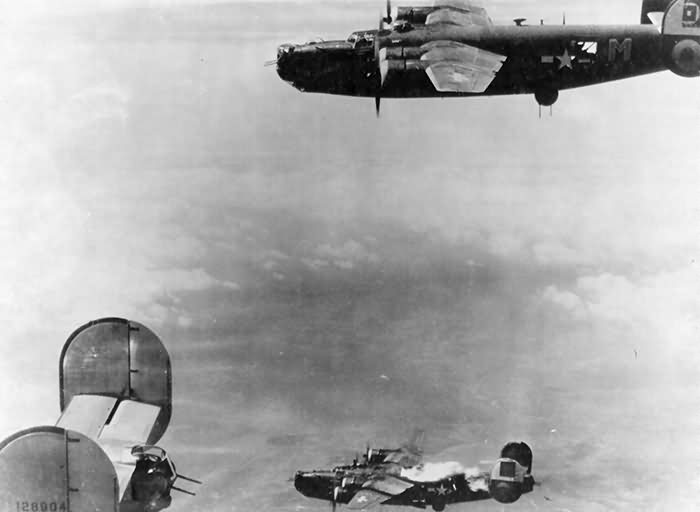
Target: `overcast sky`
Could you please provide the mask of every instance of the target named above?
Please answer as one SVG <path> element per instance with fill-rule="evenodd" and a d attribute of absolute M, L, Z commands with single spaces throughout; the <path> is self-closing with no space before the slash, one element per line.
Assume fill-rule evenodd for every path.
<path fill-rule="evenodd" d="M 495 456 L 507 440 L 528 440 L 535 452 L 534 476 L 544 484 L 511 510 L 691 510 L 698 494 L 698 377 L 700 180 L 697 163 L 698 82 L 667 73 L 562 93 L 552 116 L 539 119 L 531 96 L 448 100 L 386 100 L 377 121 L 372 100 L 300 94 L 262 65 L 283 42 L 347 36 L 352 30 L 373 27 L 382 4 L 371 2 L 229 4 L 188 1 L 116 2 L 35 2 L 21 9 L 13 2 L 0 26 L 0 275 L 0 318 L 4 327 L 0 365 L 0 438 L 32 425 L 55 423 L 58 416 L 58 358 L 62 344 L 75 327 L 97 317 L 122 316 L 145 323 L 164 339 L 174 366 L 174 416 L 163 442 L 183 473 L 206 480 L 198 498 L 177 497 L 172 510 L 326 509 L 327 504 L 305 500 L 285 481 L 297 469 L 334 465 L 334 456 L 349 458 L 369 440 L 388 447 L 403 441 L 417 425 L 428 430 L 428 458 L 473 464 Z M 640 2 L 545 2 L 490 2 L 491 17 L 505 22 L 520 15 L 557 24 L 565 8 L 569 23 L 638 23 Z M 459 506 L 454 510 L 501 510 L 493 504 Z"/>

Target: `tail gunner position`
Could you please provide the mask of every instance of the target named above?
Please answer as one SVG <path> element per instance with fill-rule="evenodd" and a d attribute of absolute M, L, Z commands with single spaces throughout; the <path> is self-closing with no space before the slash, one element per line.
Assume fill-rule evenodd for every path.
<path fill-rule="evenodd" d="M 495 25 L 482 7 L 469 0 L 434 0 L 433 7 L 399 7 L 394 13 L 387 2 L 387 15 L 381 19 L 379 30 L 354 31 L 347 40 L 313 42 L 301 45 L 285 44 L 279 47 L 275 63 L 280 77 L 301 91 L 375 98 L 378 113 L 381 97 L 395 98 L 525 94 L 534 94 L 540 106 L 551 106 L 557 101 L 560 90 L 586 86 L 668 70 L 685 77 L 700 77 L 700 0 L 643 0 L 641 25 L 528 25 L 519 17 L 513 25 Z"/>
<path fill-rule="evenodd" d="M 172 410 L 171 364 L 167 350 L 158 337 L 148 328 L 138 323 L 118 318 L 105 318 L 88 323 L 76 330 L 65 343 L 59 362 L 61 415 L 55 426 L 40 426 L 21 431 L 0 442 L 0 512 L 15 512 L 156 512 L 171 506 L 171 491 L 194 494 L 173 484 L 180 480 L 196 484 L 202 483 L 178 474 L 170 457 L 163 449 L 155 445 L 164 434 L 170 422 Z"/>

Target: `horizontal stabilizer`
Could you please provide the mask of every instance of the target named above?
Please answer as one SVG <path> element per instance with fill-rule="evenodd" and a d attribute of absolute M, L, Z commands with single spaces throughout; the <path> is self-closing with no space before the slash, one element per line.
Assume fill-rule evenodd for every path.
<path fill-rule="evenodd" d="M 134 446 L 143 445 L 150 436 L 160 412 L 160 408 L 156 406 L 127 400 L 120 402 L 113 411 L 117 398 L 88 395 L 78 395 L 73 397 L 70 403 L 61 416 L 57 426 L 81 432 L 99 445 L 113 464 L 118 478 L 119 497 L 123 496 L 135 467 L 136 459 L 130 452 Z"/>
<path fill-rule="evenodd" d="M 73 397 L 69 405 L 63 412 L 57 423 L 58 427 L 73 430 L 81 433 L 94 440 L 96 440 L 101 433 L 104 426 L 107 422 L 116 404 L 117 399 L 112 397 L 88 395 L 79 395 Z"/>
<path fill-rule="evenodd" d="M 0 510 L 5 511 L 86 512 L 102 511 L 109 512 L 117 510 L 119 500 L 116 474 L 113 466 L 105 453 L 96 443 L 80 433 L 56 427 L 38 427 L 20 432 L 0 443 Z"/>
<path fill-rule="evenodd" d="M 141 444 L 145 444 L 151 433 L 160 412 L 160 408 L 153 405 L 130 401 L 123 401 L 119 405 L 110 424 L 104 427 L 100 440 L 104 442 L 110 440 L 121 441 L 130 446 Z"/>

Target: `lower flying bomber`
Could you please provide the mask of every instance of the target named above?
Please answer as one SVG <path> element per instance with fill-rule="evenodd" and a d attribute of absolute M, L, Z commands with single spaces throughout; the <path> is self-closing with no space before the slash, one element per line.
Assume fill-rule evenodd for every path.
<path fill-rule="evenodd" d="M 643 0 L 641 25 L 527 25 L 521 17 L 512 25 L 495 25 L 483 7 L 470 0 L 435 0 L 432 7 L 399 7 L 395 12 L 387 2 L 387 15 L 381 19 L 379 29 L 353 32 L 347 40 L 311 42 L 299 45 L 285 44 L 278 47 L 276 62 L 278 75 L 300 91 L 375 98 L 378 114 L 382 97 L 400 98 L 524 94 L 534 94 L 539 106 L 551 106 L 557 101 L 560 90 L 575 88 L 643 75 L 669 69 L 684 77 L 700 77 L 700 0 Z"/>
<path fill-rule="evenodd" d="M 65 343 L 60 358 L 60 404 L 62 413 L 55 426 L 35 427 L 16 433 L 0 443 L 0 510 L 10 512 L 81 512 L 85 511 L 156 512 L 171 505 L 171 489 L 193 494 L 174 485 L 178 479 L 197 484 L 201 483 L 178 474 L 171 459 L 163 449 L 155 445 L 165 432 L 171 418 L 171 367 L 169 355 L 159 338 L 143 325 L 120 318 L 106 318 L 91 322 L 77 329 Z"/>
<path fill-rule="evenodd" d="M 490 473 L 476 470 L 466 470 L 457 463 L 444 463 L 440 464 L 422 463 L 419 452 L 408 447 L 395 450 L 368 450 L 361 461 L 354 460 L 352 465 L 339 466 L 329 470 L 297 471 L 294 480 L 295 488 L 306 497 L 330 501 L 334 510 L 337 504 L 342 504 L 353 510 L 366 510 L 378 505 L 390 505 L 409 506 L 424 509 L 431 506 L 435 511 L 443 511 L 447 505 L 489 499 L 493 499 L 501 503 L 514 503 L 524 494 L 532 491 L 535 484 L 532 474 L 532 452 L 528 444 L 515 442 L 506 444 Z"/>

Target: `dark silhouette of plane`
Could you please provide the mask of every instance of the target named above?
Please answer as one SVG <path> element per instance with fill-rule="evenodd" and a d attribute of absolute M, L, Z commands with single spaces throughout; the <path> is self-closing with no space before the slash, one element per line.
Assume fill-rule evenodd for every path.
<path fill-rule="evenodd" d="M 469 0 L 434 0 L 433 7 L 399 7 L 394 13 L 387 2 L 387 15 L 381 19 L 379 29 L 353 32 L 346 40 L 320 41 L 303 44 L 283 44 L 278 49 L 276 63 L 279 76 L 301 91 L 375 98 L 378 114 L 381 98 L 441 97 L 487 95 L 533 94 L 540 106 L 551 106 L 558 100 L 559 91 L 633 77 L 669 69 L 684 77 L 700 77 L 700 0 L 643 0 L 641 25 L 563 25 L 526 24 L 523 18 L 516 18 L 513 25 L 495 25 L 481 6 Z"/>
<path fill-rule="evenodd" d="M 518 500 L 522 494 L 532 491 L 535 482 L 532 476 L 532 451 L 528 445 L 522 442 L 505 445 L 491 472 L 467 471 L 457 463 L 425 464 L 409 450 L 411 457 L 404 457 L 407 448 L 395 450 L 368 450 L 361 461 L 354 460 L 352 465 L 339 466 L 329 470 L 297 471 L 294 480 L 295 488 L 306 497 L 330 501 L 334 509 L 337 504 L 345 504 L 352 510 L 364 510 L 379 504 L 409 506 L 420 508 L 432 507 L 436 511 L 443 511 L 448 504 L 493 499 L 501 503 L 512 503 Z"/>

